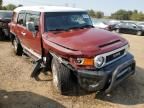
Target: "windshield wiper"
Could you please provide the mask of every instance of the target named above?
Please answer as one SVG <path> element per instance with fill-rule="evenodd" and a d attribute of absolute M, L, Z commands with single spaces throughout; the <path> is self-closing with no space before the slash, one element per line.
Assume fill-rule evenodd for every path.
<path fill-rule="evenodd" d="M 68 29 L 78 29 L 89 28 L 93 28 L 95 26 L 89 25 L 84 25 L 84 26 L 72 27 Z"/>
<path fill-rule="evenodd" d="M 47 30 L 50 31 L 68 31 L 68 29 L 50 29 L 52 30 Z"/>
<path fill-rule="evenodd" d="M 71 28 L 67 28 L 70 29 L 80 29 L 80 27 L 69 27 Z"/>
<path fill-rule="evenodd" d="M 92 25 L 84 25 L 79 28 L 94 28 L 94 26 Z"/>

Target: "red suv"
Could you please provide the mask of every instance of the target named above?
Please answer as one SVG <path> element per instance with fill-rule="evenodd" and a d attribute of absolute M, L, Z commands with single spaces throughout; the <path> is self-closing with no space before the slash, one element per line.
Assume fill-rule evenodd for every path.
<path fill-rule="evenodd" d="M 25 53 L 31 57 L 40 64 L 44 68 L 50 67 L 52 71 L 53 77 L 53 84 L 57 91 L 63 94 L 71 90 L 72 85 L 75 80 L 82 88 L 83 88 L 89 91 L 96 91 L 105 90 L 105 92 L 109 92 L 117 85 L 122 81 L 135 73 L 135 63 L 134 58 L 128 51 L 129 46 L 127 41 L 121 37 L 108 31 L 97 29 L 93 27 L 91 20 L 86 11 L 82 9 L 66 7 L 52 6 L 32 6 L 30 7 L 20 7 L 14 10 L 14 13 L 12 21 L 10 24 L 11 39 L 15 49 L 15 53 L 18 55 Z"/>

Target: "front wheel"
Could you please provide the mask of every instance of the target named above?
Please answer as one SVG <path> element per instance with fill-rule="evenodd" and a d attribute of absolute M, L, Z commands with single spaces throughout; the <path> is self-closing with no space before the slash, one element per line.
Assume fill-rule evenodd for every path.
<path fill-rule="evenodd" d="M 63 95 L 68 93 L 68 92 L 72 90 L 72 81 L 70 68 L 69 70 L 67 67 L 60 63 L 59 62 L 57 59 L 53 58 L 51 66 L 53 75 L 53 85 L 57 92 L 58 92 Z"/>
<path fill-rule="evenodd" d="M 116 33 L 120 33 L 120 29 L 116 29 Z"/>
<path fill-rule="evenodd" d="M 14 38 L 13 43 L 15 54 L 19 56 L 22 56 L 23 50 L 21 44 L 19 43 L 17 38 Z"/>

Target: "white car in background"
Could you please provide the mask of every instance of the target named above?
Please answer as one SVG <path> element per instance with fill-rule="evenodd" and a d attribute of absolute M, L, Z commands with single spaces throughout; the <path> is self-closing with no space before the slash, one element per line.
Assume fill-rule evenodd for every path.
<path fill-rule="evenodd" d="M 109 25 L 105 22 L 101 21 L 103 22 L 97 22 L 93 24 L 94 26 L 94 27 L 106 30 L 110 30 Z"/>

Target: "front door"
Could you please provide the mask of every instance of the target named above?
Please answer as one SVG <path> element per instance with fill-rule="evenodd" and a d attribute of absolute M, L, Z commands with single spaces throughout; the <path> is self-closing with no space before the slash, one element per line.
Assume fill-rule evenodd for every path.
<path fill-rule="evenodd" d="M 39 12 L 35 12 L 29 11 L 30 12 L 26 12 L 26 28 L 24 32 L 25 33 L 24 42 L 28 51 L 35 56 L 39 58 L 41 57 L 41 37 L 40 32 L 35 30 L 36 25 L 38 28 L 39 26 L 40 18 L 40 14 Z M 28 24 L 31 23 L 35 26 L 28 28 Z M 34 30 L 31 30 L 32 29 Z"/>

